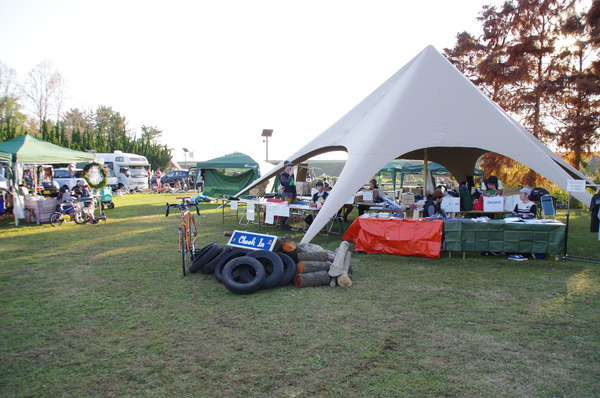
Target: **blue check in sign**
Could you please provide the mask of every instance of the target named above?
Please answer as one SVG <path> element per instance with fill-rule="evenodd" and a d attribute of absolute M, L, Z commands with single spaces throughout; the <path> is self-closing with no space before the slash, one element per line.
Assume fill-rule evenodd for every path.
<path fill-rule="evenodd" d="M 229 247 L 230 246 L 254 250 L 265 250 L 272 251 L 277 240 L 277 236 L 241 231 L 235 230 L 232 235 L 228 243 Z"/>

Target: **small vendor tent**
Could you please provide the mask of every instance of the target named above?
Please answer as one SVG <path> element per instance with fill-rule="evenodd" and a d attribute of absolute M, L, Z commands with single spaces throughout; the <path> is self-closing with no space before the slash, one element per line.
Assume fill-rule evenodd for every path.
<path fill-rule="evenodd" d="M 472 173 L 479 157 L 488 152 L 496 152 L 523 164 L 564 189 L 569 179 L 586 180 L 585 176 L 561 159 L 485 95 L 432 46 L 428 46 L 407 64 L 333 125 L 286 159 L 296 164 L 323 153 L 342 150 L 349 152 L 346 164 L 327 200 L 302 240 L 307 243 L 325 226 L 329 219 L 359 187 L 390 161 L 396 159 L 420 159 L 437 162 L 445 167 L 459 180 Z M 574 192 L 573 196 L 584 203 L 590 203 L 591 195 L 586 192 Z M 242 194 L 272 175 L 266 175 L 238 193 Z M 273 175 L 281 171 L 284 166 L 282 161 L 273 171 Z"/>
<path fill-rule="evenodd" d="M 4 142 L 0 143 L 0 158 L 3 152 L 10 153 L 12 162 L 35 164 L 49 164 L 91 161 L 95 160 L 95 154 L 78 151 L 62 147 L 34 137 L 26 134 Z"/>
<path fill-rule="evenodd" d="M 0 159 L 5 157 L 5 153 L 11 156 L 6 162 L 12 162 L 13 172 L 13 185 L 16 185 L 20 180 L 20 172 L 22 164 L 46 164 L 67 163 L 83 161 L 92 161 L 96 158 L 94 154 L 68 149 L 31 136 L 26 134 L 0 143 Z M 20 201 L 20 196 L 16 194 L 14 203 L 16 208 L 23 205 Z M 18 215 L 15 211 L 15 223 L 18 227 Z"/>
<path fill-rule="evenodd" d="M 396 190 L 397 177 L 399 173 L 401 179 L 400 183 L 400 187 L 403 187 L 405 176 L 407 174 L 422 174 L 424 167 L 423 161 L 417 160 L 393 160 L 385 165 L 378 173 L 390 173 L 394 191 Z M 429 162 L 427 166 L 428 176 L 428 180 L 433 181 L 433 174 L 450 174 L 450 171 L 443 166 L 435 162 Z M 483 176 L 483 171 L 479 169 L 474 169 L 473 175 L 479 176 Z"/>
<path fill-rule="evenodd" d="M 235 153 L 213 159 L 196 163 L 197 176 L 202 175 L 204 184 L 203 189 L 203 194 L 216 198 L 227 197 L 234 195 L 241 189 L 257 179 L 259 176 L 259 164 L 249 156 L 242 153 Z M 235 172 L 233 174 L 225 174 L 226 170 Z"/>
<path fill-rule="evenodd" d="M 0 151 L 0 162 L 4 162 L 7 163 L 11 161 L 12 160 L 12 156 L 10 153 L 6 152 Z"/>

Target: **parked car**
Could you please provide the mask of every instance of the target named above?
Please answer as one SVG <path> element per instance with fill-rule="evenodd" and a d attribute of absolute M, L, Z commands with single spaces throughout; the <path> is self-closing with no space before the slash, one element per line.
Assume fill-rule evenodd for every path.
<path fill-rule="evenodd" d="M 63 187 L 65 184 L 71 191 L 77 184 L 77 182 L 81 180 L 84 181 L 83 174 L 83 169 L 79 168 L 75 168 L 75 174 L 69 174 L 68 169 L 66 168 L 57 168 L 53 170 L 53 180 L 58 183 L 59 187 Z M 111 187 L 114 191 L 118 184 L 118 180 L 112 170 L 109 170 L 107 177 L 107 186 Z"/>
<path fill-rule="evenodd" d="M 161 177 L 161 184 L 167 184 L 173 185 L 178 182 L 186 184 L 188 188 L 192 186 L 193 182 L 193 178 L 188 170 L 175 170 L 169 172 L 165 174 Z M 156 183 L 156 179 L 154 175 L 152 178 L 152 183 Z"/>
<path fill-rule="evenodd" d="M 84 181 L 82 173 L 82 169 L 76 168 L 75 170 L 74 168 L 75 174 L 69 174 L 68 168 L 55 168 L 53 171 L 53 180 L 58 183 L 59 187 L 67 186 L 70 191 L 76 186 L 78 181 Z"/>

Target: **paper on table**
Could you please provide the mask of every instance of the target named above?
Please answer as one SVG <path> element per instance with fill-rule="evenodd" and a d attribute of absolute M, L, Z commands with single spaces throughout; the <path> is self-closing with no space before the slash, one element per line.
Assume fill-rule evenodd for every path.
<path fill-rule="evenodd" d="M 276 207 L 280 207 L 278 206 L 266 206 L 265 213 L 265 223 L 270 224 L 274 224 L 274 219 Z"/>

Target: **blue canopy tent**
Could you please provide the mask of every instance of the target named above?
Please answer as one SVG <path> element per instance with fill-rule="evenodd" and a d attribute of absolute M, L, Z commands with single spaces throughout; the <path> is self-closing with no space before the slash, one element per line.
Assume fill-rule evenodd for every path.
<path fill-rule="evenodd" d="M 400 174 L 400 188 L 403 188 L 405 178 L 406 174 L 422 174 L 424 166 L 423 161 L 419 160 L 405 160 L 397 159 L 386 164 L 378 173 L 390 173 L 394 191 L 396 191 L 397 176 Z M 443 166 L 435 162 L 428 162 L 427 169 L 429 175 L 437 174 L 442 175 L 447 175 L 451 174 L 450 171 Z M 474 175 L 479 176 L 483 176 L 484 174 L 482 170 L 478 169 L 474 169 Z"/>

